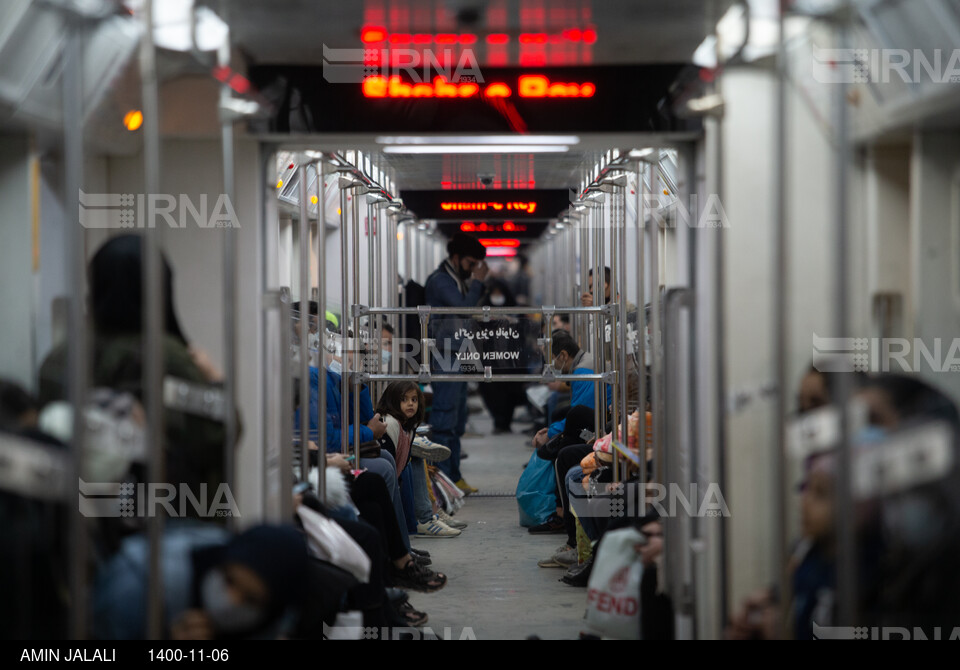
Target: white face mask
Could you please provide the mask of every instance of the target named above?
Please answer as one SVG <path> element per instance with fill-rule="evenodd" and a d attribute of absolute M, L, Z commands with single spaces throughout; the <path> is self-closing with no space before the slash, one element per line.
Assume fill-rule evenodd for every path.
<path fill-rule="evenodd" d="M 252 629 L 260 623 L 264 616 L 262 611 L 257 607 L 247 604 L 238 605 L 234 603 L 230 596 L 225 577 L 220 570 L 214 569 L 209 572 L 204 579 L 201 588 L 201 598 L 204 609 L 210 618 L 216 630 L 225 633 L 234 633 Z"/>
<path fill-rule="evenodd" d="M 490 301 L 493 306 L 502 306 L 505 304 L 506 300 L 505 296 L 501 294 L 497 295 L 490 296 Z"/>
<path fill-rule="evenodd" d="M 334 360 L 330 362 L 329 369 L 336 374 L 341 375 L 342 371 L 341 362 L 338 360 Z"/>

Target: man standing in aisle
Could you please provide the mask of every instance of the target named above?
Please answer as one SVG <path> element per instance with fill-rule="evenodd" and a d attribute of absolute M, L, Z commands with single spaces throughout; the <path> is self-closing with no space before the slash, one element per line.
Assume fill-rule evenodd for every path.
<path fill-rule="evenodd" d="M 485 291 L 483 282 L 490 270 L 484 262 L 486 250 L 476 238 L 462 233 L 456 233 L 447 244 L 448 257 L 428 278 L 425 287 L 426 304 L 432 307 L 475 307 L 481 300 Z M 460 473 L 461 439 L 465 431 L 467 416 L 467 382 L 432 382 L 433 396 L 430 422 L 433 429 L 433 439 L 449 448 L 452 456 L 438 465 L 464 493 L 475 493 L 479 489 L 469 486 Z M 451 372 L 439 365 L 439 361 L 450 361 L 457 348 L 453 335 L 472 318 L 467 315 L 430 315 L 429 334 L 436 343 L 437 355 L 434 359 L 434 372 Z"/>

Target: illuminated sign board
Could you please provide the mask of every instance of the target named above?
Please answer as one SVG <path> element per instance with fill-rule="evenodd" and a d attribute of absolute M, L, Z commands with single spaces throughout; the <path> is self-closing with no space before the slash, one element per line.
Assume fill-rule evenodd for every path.
<path fill-rule="evenodd" d="M 512 248 L 516 248 L 520 246 L 520 240 L 513 238 L 480 238 L 479 240 L 482 245 L 487 248 L 499 247 Z"/>
<path fill-rule="evenodd" d="M 665 64 L 586 66 L 493 67 L 484 65 L 476 76 L 458 76 L 456 71 L 426 72 L 412 68 L 376 67 L 373 73 L 361 62 L 340 66 L 335 79 L 325 66 L 254 65 L 247 70 L 251 84 L 273 108 L 272 116 L 248 122 L 251 133 L 433 133 L 458 132 L 507 133 L 599 133 L 642 132 L 646 133 L 699 132 L 703 126 L 698 119 L 680 119 L 673 114 L 671 87 L 689 65 Z"/>
<path fill-rule="evenodd" d="M 506 83 L 498 81 L 481 84 L 474 82 L 452 83 L 442 76 L 437 76 L 429 83 L 424 82 L 410 83 L 406 82 L 398 75 L 393 75 L 388 78 L 381 75 L 368 76 L 363 81 L 361 87 L 365 98 L 468 98 L 475 97 L 498 98 L 511 98 L 514 94 L 514 88 L 518 97 L 525 98 L 591 98 L 597 91 L 596 85 L 591 82 L 580 83 L 551 81 L 548 76 L 537 74 L 527 74 L 519 76 L 513 88 Z"/>
<path fill-rule="evenodd" d="M 492 190 L 459 190 L 403 191 L 401 195 L 406 206 L 421 219 L 454 220 L 461 222 L 461 229 L 467 232 L 493 230 L 482 226 L 495 223 L 498 227 L 497 232 L 520 232 L 519 222 L 533 220 L 548 220 L 556 216 L 569 205 L 569 194 L 566 190 L 548 189 Z M 468 230 L 470 225 L 475 226 L 472 230 Z M 481 221 L 471 218 L 475 215 Z"/>
<path fill-rule="evenodd" d="M 462 232 L 506 232 L 510 233 L 527 231 L 527 225 L 514 223 L 513 221 L 506 221 L 502 223 L 474 222 L 472 221 L 465 221 L 459 225 Z"/>

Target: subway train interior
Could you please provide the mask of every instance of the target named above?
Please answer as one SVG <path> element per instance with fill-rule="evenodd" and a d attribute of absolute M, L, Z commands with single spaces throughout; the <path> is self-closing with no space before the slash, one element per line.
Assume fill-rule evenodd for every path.
<path fill-rule="evenodd" d="M 0 9 L 0 521 L 0 637 L 20 642 L 18 660 L 242 660 L 239 640 L 760 639 L 960 639 L 960 4 L 955 0 L 134 0 L 1 0 Z"/>

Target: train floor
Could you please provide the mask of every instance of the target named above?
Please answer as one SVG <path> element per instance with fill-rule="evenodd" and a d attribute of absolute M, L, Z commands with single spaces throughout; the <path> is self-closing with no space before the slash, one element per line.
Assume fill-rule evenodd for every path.
<path fill-rule="evenodd" d="M 584 627 L 586 589 L 569 586 L 559 581 L 564 570 L 538 567 L 538 560 L 550 557 L 557 547 L 565 543 L 564 535 L 531 535 L 520 525 L 514 492 L 523 467 L 531 455 L 530 437 L 521 433 L 531 424 L 514 422 L 512 434 L 491 436 L 492 422 L 487 412 L 471 412 L 468 429 L 473 428 L 484 437 L 463 437 L 462 447 L 469 457 L 461 463 L 461 472 L 470 484 L 480 489 L 480 493 L 468 497 L 456 517 L 470 524 L 459 537 L 445 539 L 412 538 L 414 547 L 430 551 L 433 561 L 432 568 L 448 575 L 446 588 L 432 594 L 411 593 L 411 603 L 429 614 L 426 633 L 447 639 L 524 639 L 534 634 L 542 639 L 575 639 Z M 479 398 L 471 395 L 470 407 L 479 408 Z"/>

